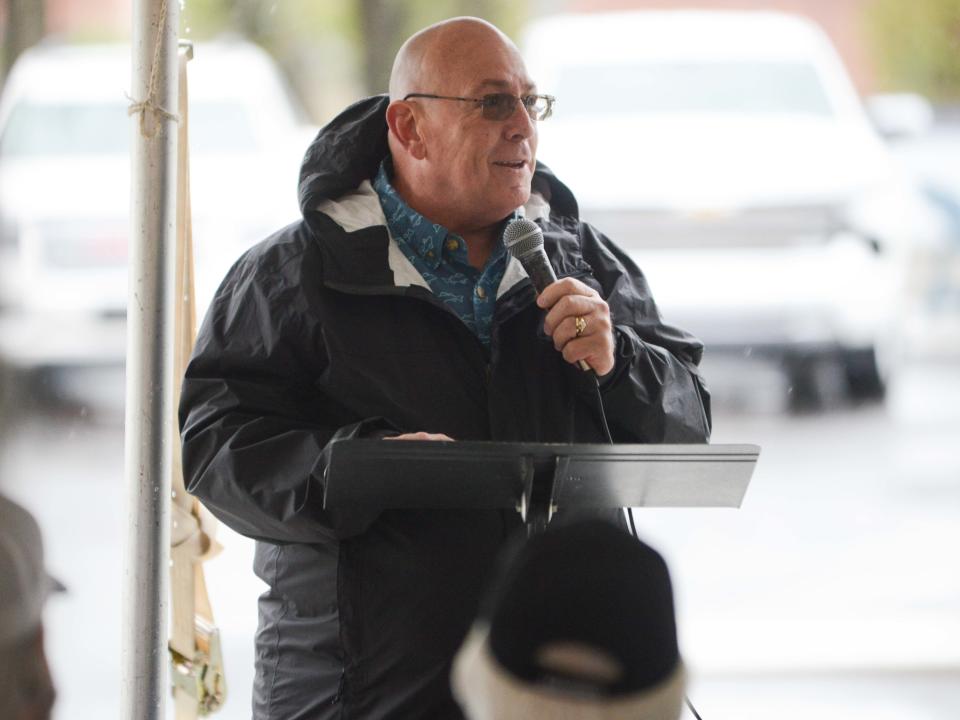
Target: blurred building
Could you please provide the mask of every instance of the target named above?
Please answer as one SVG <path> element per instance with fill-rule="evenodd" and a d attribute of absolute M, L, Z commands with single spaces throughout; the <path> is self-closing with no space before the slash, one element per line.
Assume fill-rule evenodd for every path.
<path fill-rule="evenodd" d="M 876 80 L 862 21 L 865 9 L 873 0 L 569 0 L 563 9 L 572 12 L 641 9 L 692 9 L 777 10 L 806 16 L 818 23 L 830 37 L 844 61 L 860 94 L 866 95 L 876 90 Z"/>
<path fill-rule="evenodd" d="M 127 36 L 130 32 L 132 20 L 131 12 L 133 3 L 129 0 L 43 0 L 46 8 L 46 30 L 48 34 L 64 34 L 68 35 L 81 34 L 94 34 L 99 37 Z"/>
<path fill-rule="evenodd" d="M 129 35 L 132 19 L 130 0 L 3 0 L 0 4 L 0 36 L 9 43 L 10 32 L 19 29 L 11 27 L 11 22 L 30 27 L 37 25 L 41 35 L 57 35 L 105 38 Z"/>
<path fill-rule="evenodd" d="M 3 83 L 6 73 L 20 53 L 48 36 L 58 38 L 88 40 L 112 40 L 129 37 L 132 20 L 132 2 L 128 0 L 0 0 L 0 88 Z"/>

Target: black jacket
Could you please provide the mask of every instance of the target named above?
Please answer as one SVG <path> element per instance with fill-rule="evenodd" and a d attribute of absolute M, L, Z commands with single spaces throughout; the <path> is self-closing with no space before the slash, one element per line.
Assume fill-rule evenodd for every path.
<path fill-rule="evenodd" d="M 334 437 L 374 436 L 388 429 L 441 432 L 462 440 L 603 442 L 587 376 L 564 361 L 544 334 L 531 283 L 512 260 L 498 295 L 489 354 L 459 318 L 437 300 L 390 240 L 376 196 L 368 184 L 387 151 L 383 96 L 355 104 L 321 131 L 306 154 L 299 187 L 303 217 L 247 252 L 232 268 L 217 293 L 201 329 L 184 381 L 180 413 L 186 486 L 227 525 L 257 540 L 255 571 L 270 587 L 260 600 L 254 718 L 460 718 L 449 691 L 449 663 L 475 615 L 480 592 L 497 551 L 520 522 L 515 512 L 384 511 L 370 516 L 326 513 L 321 507 L 325 448 Z M 603 392 L 612 435 L 617 443 L 704 442 L 710 433 L 708 397 L 696 370 L 702 348 L 695 339 L 662 323 L 642 275 L 625 254 L 589 225 L 580 222 L 574 197 L 544 166 L 538 166 L 534 188 L 549 204 L 549 217 L 540 218 L 547 250 L 558 276 L 574 276 L 598 289 L 611 307 L 617 338 L 617 365 Z"/>

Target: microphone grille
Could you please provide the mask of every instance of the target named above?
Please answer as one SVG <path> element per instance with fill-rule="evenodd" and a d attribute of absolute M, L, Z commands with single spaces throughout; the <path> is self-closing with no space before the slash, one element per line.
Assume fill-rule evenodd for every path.
<path fill-rule="evenodd" d="M 531 220 L 524 218 L 518 218 L 508 224 L 504 232 L 503 241 L 506 248 L 511 255 L 518 259 L 543 246 L 543 235 L 541 229 Z"/>

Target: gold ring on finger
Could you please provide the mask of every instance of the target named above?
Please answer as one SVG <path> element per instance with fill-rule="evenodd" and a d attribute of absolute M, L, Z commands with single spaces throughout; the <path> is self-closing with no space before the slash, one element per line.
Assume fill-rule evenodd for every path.
<path fill-rule="evenodd" d="M 575 316 L 575 329 L 576 327 L 575 337 L 580 337 L 583 333 L 586 328 L 587 324 L 586 319 L 582 316 Z"/>

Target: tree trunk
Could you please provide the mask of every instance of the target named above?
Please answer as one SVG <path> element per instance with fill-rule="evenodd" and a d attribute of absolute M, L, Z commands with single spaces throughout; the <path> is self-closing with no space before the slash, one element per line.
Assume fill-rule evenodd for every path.
<path fill-rule="evenodd" d="M 363 78 L 366 91 L 371 94 L 387 92 L 392 65 L 395 54 L 406 37 L 406 25 L 404 21 L 403 4 L 390 0 L 359 0 L 358 4 L 361 41 L 363 52 Z"/>
<path fill-rule="evenodd" d="M 260 0 L 234 0 L 231 13 L 231 26 L 244 37 L 258 43 L 263 43 L 268 32 L 269 25 L 267 4 Z"/>
<path fill-rule="evenodd" d="M 15 59 L 25 50 L 39 41 L 44 36 L 45 22 L 44 2 L 37 0 L 6 0 L 6 24 L 4 31 L 2 54 L 0 61 L 0 86 Z"/>

